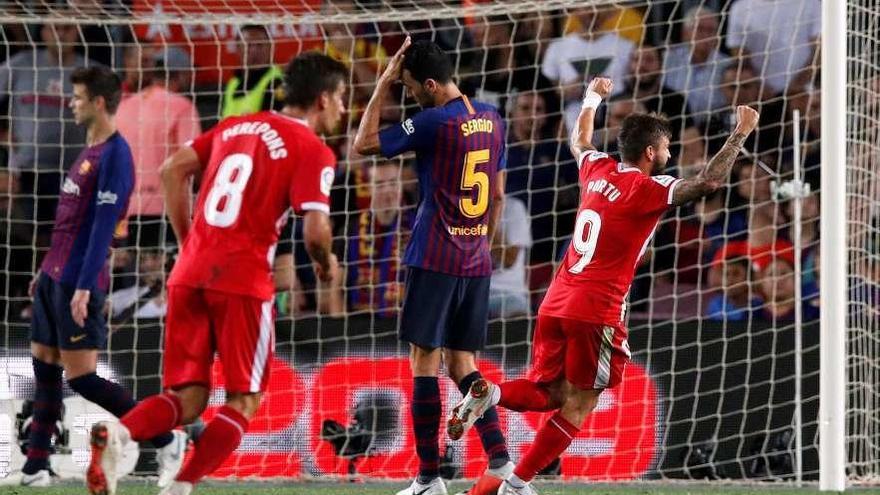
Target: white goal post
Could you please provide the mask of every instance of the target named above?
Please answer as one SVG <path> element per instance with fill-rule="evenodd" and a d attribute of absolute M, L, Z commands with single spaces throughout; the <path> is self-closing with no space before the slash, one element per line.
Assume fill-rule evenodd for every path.
<path fill-rule="evenodd" d="M 847 397 L 846 377 L 847 303 L 847 166 L 822 168 L 822 184 L 821 249 L 823 253 L 821 271 L 824 275 L 821 280 L 822 313 L 820 325 L 821 336 L 819 445 L 820 459 L 820 488 L 824 491 L 843 491 L 846 487 L 846 439 L 845 416 Z M 825 145 L 822 151 L 822 163 L 847 163 L 848 114 L 847 81 L 848 72 L 847 45 L 847 2 L 823 2 L 822 73 L 822 132 Z"/>

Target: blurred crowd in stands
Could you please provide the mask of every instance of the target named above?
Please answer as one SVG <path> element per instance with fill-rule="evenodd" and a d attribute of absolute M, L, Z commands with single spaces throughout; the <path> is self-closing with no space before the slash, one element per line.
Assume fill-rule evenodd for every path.
<path fill-rule="evenodd" d="M 66 103 L 71 91 L 68 75 L 77 66 L 99 63 L 118 69 L 126 94 L 117 113 L 117 125 L 132 147 L 137 169 L 137 188 L 131 202 L 129 236 L 113 253 L 112 319 L 155 318 L 164 313 L 163 281 L 173 262 L 176 241 L 164 217 L 157 171 L 165 157 L 223 117 L 278 108 L 283 89 L 279 67 L 297 50 L 318 49 L 346 63 L 352 72 L 347 121 L 327 140 L 338 153 L 339 164 L 332 194 L 336 252 L 345 267 L 341 280 L 319 285 L 310 270 L 295 220 L 284 230 L 275 261 L 278 317 L 367 315 L 394 317 L 402 301 L 404 271 L 400 261 L 419 198 L 411 161 L 377 161 L 359 156 L 349 148 L 361 113 L 388 56 L 400 46 L 405 32 L 439 42 L 454 58 L 460 88 L 472 97 L 498 106 L 508 123 L 508 198 L 492 251 L 496 265 L 491 292 L 492 317 L 528 316 L 538 305 L 569 238 L 578 201 L 577 169 L 565 143 L 590 75 L 613 77 L 615 91 L 597 116 L 594 145 L 614 154 L 619 123 L 631 112 L 660 112 L 669 117 L 673 132 L 673 159 L 667 172 L 684 178 L 699 173 L 733 128 L 733 108 L 744 103 L 760 110 L 762 122 L 735 166 L 728 186 L 694 205 L 670 211 L 657 230 L 653 245 L 640 264 L 630 298 L 634 318 L 793 321 L 796 284 L 802 286 L 804 319 L 818 318 L 820 122 L 819 56 L 820 0 L 681 0 L 677 2 L 620 2 L 615 6 L 473 18 L 422 21 L 346 23 L 311 26 L 250 25 L 194 27 L 159 25 L 4 25 L 0 72 L 2 149 L 0 174 L 4 303 L 7 321 L 28 316 L 26 285 L 47 245 L 61 176 L 84 144 L 83 130 L 74 125 Z M 792 203 L 774 198 L 773 182 L 793 179 L 794 126 L 800 126 L 802 167 L 813 192 L 803 200 L 801 233 L 802 267 L 800 280 L 795 279 Z M 879 307 L 877 263 L 854 271 L 853 288 L 869 307 Z M 418 110 L 399 88 L 386 95 L 382 118 L 392 126 Z M 325 8 L 354 15 L 382 8 L 381 2 L 334 1 Z M 871 211 L 858 241 L 871 256 L 878 255 L 875 218 Z"/>

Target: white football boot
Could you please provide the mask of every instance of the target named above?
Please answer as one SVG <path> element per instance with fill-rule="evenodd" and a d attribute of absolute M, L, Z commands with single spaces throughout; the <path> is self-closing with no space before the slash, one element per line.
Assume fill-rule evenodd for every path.
<path fill-rule="evenodd" d="M 86 485 L 91 495 L 115 495 L 119 476 L 117 469 L 118 464 L 122 460 L 125 448 L 131 441 L 128 429 L 119 422 L 102 421 L 93 425 L 90 438 L 91 450 L 91 459 L 86 474 Z"/>
<path fill-rule="evenodd" d="M 500 399 L 500 390 L 498 386 L 484 379 L 479 379 L 472 384 L 468 392 L 460 402 L 451 410 L 450 417 L 447 422 L 447 433 L 450 439 L 459 440 L 476 421 L 481 418 L 486 410 L 497 404 Z"/>
<path fill-rule="evenodd" d="M 422 484 L 418 482 L 418 479 L 414 480 L 410 486 L 403 490 L 399 491 L 396 495 L 448 495 L 446 486 L 443 480 L 439 476 L 427 484 Z"/>
<path fill-rule="evenodd" d="M 184 431 L 178 430 L 172 430 L 174 440 L 164 447 L 157 450 L 156 459 L 159 466 L 158 473 L 159 476 L 157 484 L 160 488 L 164 488 L 170 485 L 182 467 L 188 443 L 188 436 Z"/>

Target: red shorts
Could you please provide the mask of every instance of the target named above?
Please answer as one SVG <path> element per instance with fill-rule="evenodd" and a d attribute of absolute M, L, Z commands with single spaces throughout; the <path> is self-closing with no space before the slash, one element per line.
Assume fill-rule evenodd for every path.
<path fill-rule="evenodd" d="M 274 310 L 272 302 L 250 297 L 203 289 L 197 289 L 185 286 L 171 286 L 168 290 L 168 306 L 166 319 L 163 373 L 163 384 L 165 388 L 175 389 L 190 384 L 201 384 L 210 387 L 215 351 L 221 361 L 226 392 L 254 393 L 264 391 L 269 379 L 269 367 L 274 351 Z"/>
<path fill-rule="evenodd" d="M 620 383 L 625 366 L 631 356 L 626 339 L 627 333 L 624 327 L 582 322 L 577 320 L 544 315 L 538 315 L 533 342 L 531 378 L 539 382 L 552 382 L 564 376 L 567 381 L 582 389 L 601 389 L 612 388 Z"/>

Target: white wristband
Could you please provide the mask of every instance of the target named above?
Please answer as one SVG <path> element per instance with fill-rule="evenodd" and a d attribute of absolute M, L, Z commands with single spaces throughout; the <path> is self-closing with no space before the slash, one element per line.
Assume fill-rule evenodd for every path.
<path fill-rule="evenodd" d="M 599 94 L 589 88 L 585 93 L 582 104 L 582 108 L 590 108 L 596 110 L 601 102 L 602 98 Z"/>

